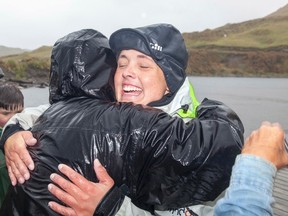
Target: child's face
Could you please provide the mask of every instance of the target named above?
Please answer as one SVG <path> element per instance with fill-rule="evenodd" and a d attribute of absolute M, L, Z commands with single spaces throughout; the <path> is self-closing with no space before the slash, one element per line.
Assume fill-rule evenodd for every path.
<path fill-rule="evenodd" d="M 0 127 L 4 127 L 4 126 L 8 121 L 11 117 L 17 113 L 21 112 L 23 109 L 22 107 L 18 107 L 18 109 L 14 110 L 8 110 L 1 108 L 0 109 Z"/>

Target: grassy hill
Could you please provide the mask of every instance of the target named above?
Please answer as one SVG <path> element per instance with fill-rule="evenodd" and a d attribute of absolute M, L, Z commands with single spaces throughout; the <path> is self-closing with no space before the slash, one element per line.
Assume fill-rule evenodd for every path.
<path fill-rule="evenodd" d="M 211 45 L 216 46 L 232 47 L 255 48 L 262 49 L 274 47 L 284 46 L 288 46 L 288 13 L 286 17 L 276 17 L 264 18 L 245 22 L 237 24 L 228 24 L 222 27 L 212 30 L 206 30 L 202 32 L 188 33 L 183 34 L 185 38 L 188 49 L 195 47 L 207 46 Z"/>
<path fill-rule="evenodd" d="M 235 24 L 226 24 L 226 25 L 212 30 L 208 29 L 201 32 L 183 33 L 188 49 L 198 47 L 212 45 L 218 46 L 233 47 L 250 47 L 262 49 L 265 48 L 281 46 L 288 46 L 288 5 L 287 5 L 275 12 L 263 18 L 257 19 Z"/>
<path fill-rule="evenodd" d="M 187 72 L 192 75 L 204 75 L 227 76 L 265 76 L 288 77 L 288 4 L 286 6 L 271 14 L 263 18 L 257 19 L 235 24 L 229 24 L 212 30 L 208 29 L 201 32 L 183 33 L 189 54 L 189 62 Z"/>
<path fill-rule="evenodd" d="M 200 32 L 182 33 L 189 53 L 189 60 L 187 70 L 188 75 L 207 76 L 240 76 L 271 77 L 288 77 L 288 4 L 275 12 L 265 17 L 240 23 L 230 24 L 214 29 L 210 29 Z M 31 85 L 47 83 L 49 78 L 50 60 L 51 51 L 52 47 L 44 46 L 32 51 L 28 51 L 11 48 L 11 53 L 7 47 L 0 46 L 0 66 L 3 70 L 5 74 L 5 80 L 1 79 L 0 81 L 16 81 L 24 85 L 33 84 Z M 5 50 L 6 56 L 1 56 Z"/>
<path fill-rule="evenodd" d="M 15 55 L 11 55 L 5 56 L 0 58 L 0 66 L 3 70 L 5 75 L 4 81 L 12 81 L 17 82 L 21 85 L 25 87 L 31 85 L 47 85 L 49 77 L 50 59 L 52 47 L 47 46 L 43 46 L 35 50 Z"/>

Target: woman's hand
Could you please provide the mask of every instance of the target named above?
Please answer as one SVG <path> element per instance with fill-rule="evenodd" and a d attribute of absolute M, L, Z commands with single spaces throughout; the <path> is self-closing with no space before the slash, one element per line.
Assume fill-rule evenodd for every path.
<path fill-rule="evenodd" d="M 70 181 L 66 179 L 55 173 L 51 174 L 50 178 L 53 182 L 59 186 L 59 187 L 53 184 L 48 184 L 48 190 L 55 196 L 69 207 L 64 206 L 57 203 L 53 201 L 49 202 L 49 207 L 56 212 L 62 215 L 93 215 L 99 203 L 109 190 L 113 187 L 114 183 L 113 179 L 109 176 L 106 170 L 100 163 L 97 159 L 94 162 L 94 170 L 98 179 L 99 179 L 99 183 L 95 183 L 87 180 L 81 175 L 66 165 L 60 163 L 59 168 L 60 172 L 67 176 Z"/>
<path fill-rule="evenodd" d="M 12 185 L 14 186 L 17 184 L 17 180 L 20 184 L 22 184 L 27 180 L 30 178 L 30 174 L 29 170 L 33 170 L 34 168 L 34 163 L 27 149 L 27 145 L 32 146 L 36 144 L 37 140 L 35 139 L 30 131 L 20 131 L 10 136 L 6 141 L 4 145 L 5 156 L 7 168 L 8 168 L 8 172 Z"/>

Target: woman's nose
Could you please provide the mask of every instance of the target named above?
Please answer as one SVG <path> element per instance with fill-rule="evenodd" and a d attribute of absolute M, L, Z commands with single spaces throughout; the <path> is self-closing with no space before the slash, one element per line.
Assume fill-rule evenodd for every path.
<path fill-rule="evenodd" d="M 128 68 L 127 66 L 123 72 L 123 77 L 130 77 L 134 78 L 136 76 L 135 69 L 134 71 L 133 66 L 128 66 Z"/>

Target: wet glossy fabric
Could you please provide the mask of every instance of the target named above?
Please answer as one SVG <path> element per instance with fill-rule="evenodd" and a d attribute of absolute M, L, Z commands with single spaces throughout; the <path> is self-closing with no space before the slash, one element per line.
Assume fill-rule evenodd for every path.
<path fill-rule="evenodd" d="M 52 214 L 47 205 L 49 200 L 56 200 L 47 190 L 47 186 L 50 182 L 49 175 L 53 172 L 58 172 L 57 167 L 59 163 L 66 163 L 92 181 L 97 181 L 93 169 L 93 160 L 97 157 L 107 169 L 117 186 L 124 184 L 129 188 L 129 196 L 136 205 L 147 210 L 172 208 L 201 203 L 208 200 L 213 200 L 228 186 L 231 170 L 235 157 L 240 151 L 242 143 L 240 130 L 234 130 L 231 126 L 236 129 L 242 128 L 235 114 L 230 112 L 229 118 L 231 122 L 226 122 L 227 117 L 224 113 L 227 109 L 219 104 L 208 100 L 202 103 L 199 108 L 199 119 L 195 119 L 186 125 L 178 118 L 173 119 L 163 112 L 150 110 L 145 110 L 140 106 L 132 107 L 127 104 L 119 104 L 115 106 L 83 97 L 53 104 L 39 120 L 38 124 L 32 129 L 40 144 L 30 150 L 36 165 L 35 171 L 31 173 L 31 179 L 22 186 L 17 186 L 15 190 L 25 194 L 25 199 L 20 202 L 37 203 L 37 208 L 30 211 L 46 211 Z M 207 120 L 208 116 L 214 116 L 212 120 Z M 219 120 L 213 119 L 219 115 Z"/>
<path fill-rule="evenodd" d="M 98 31 L 90 29 L 85 29 L 71 33 L 57 41 L 54 45 L 52 51 L 49 90 L 49 100 L 51 104 L 61 100 L 73 97 L 76 97 L 85 95 L 91 97 L 95 97 L 110 101 L 114 100 L 113 85 L 113 78 L 116 67 L 116 62 L 115 57 L 110 48 L 107 38 Z"/>
<path fill-rule="evenodd" d="M 38 120 L 32 131 L 38 141 L 37 145 L 29 149 L 35 163 L 35 169 L 31 174 L 31 179 L 11 189 L 2 209 L 0 215 L 57 215 L 48 208 L 48 202 L 52 200 L 58 201 L 48 192 L 47 187 L 50 182 L 50 174 L 58 171 L 57 167 L 59 163 L 65 163 L 92 181 L 97 181 L 93 168 L 93 161 L 97 158 L 104 165 L 115 182 L 116 186 L 127 185 L 128 195 L 136 206 L 152 212 L 155 209 L 162 210 L 181 207 L 213 200 L 228 186 L 232 165 L 243 143 L 243 126 L 237 115 L 230 109 L 222 103 L 206 99 L 201 104 L 197 110 L 198 117 L 186 124 L 180 118 L 173 118 L 162 111 L 131 104 L 110 102 L 113 98 L 110 82 L 113 75 L 113 57 L 107 47 L 102 49 L 106 43 L 93 43 L 89 41 L 102 36 L 89 31 L 80 35 L 71 35 L 55 46 L 52 52 L 52 64 L 50 100 L 52 104 Z M 69 44 L 70 37 L 79 37 L 77 44 Z M 99 49 L 100 44 L 100 50 L 96 56 L 92 57 L 91 52 Z M 65 51 L 57 50 L 62 47 Z"/>

